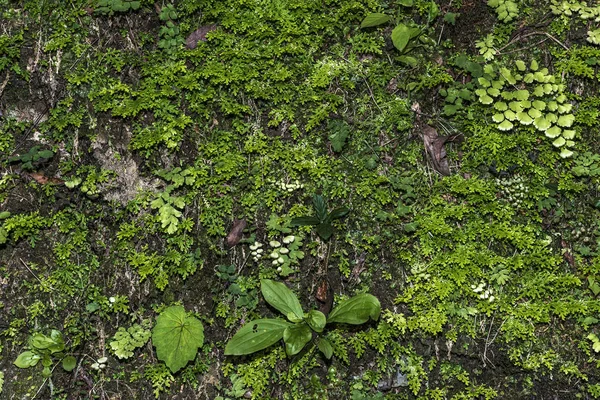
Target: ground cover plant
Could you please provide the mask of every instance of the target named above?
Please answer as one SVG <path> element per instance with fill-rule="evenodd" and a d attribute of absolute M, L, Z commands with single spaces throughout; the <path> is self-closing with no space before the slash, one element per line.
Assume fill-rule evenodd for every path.
<path fill-rule="evenodd" d="M 593 1 L 289 0 L 156 1 L 96 0 L 47 1 L 0 0 L 0 397 L 8 399 L 489 399 L 600 399 L 600 96 L 600 7 Z"/>

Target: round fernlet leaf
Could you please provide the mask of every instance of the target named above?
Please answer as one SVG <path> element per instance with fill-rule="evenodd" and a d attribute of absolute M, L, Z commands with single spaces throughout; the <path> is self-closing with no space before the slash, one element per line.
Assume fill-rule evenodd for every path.
<path fill-rule="evenodd" d="M 516 114 L 517 118 L 517 119 L 521 124 L 525 125 L 529 125 L 533 123 L 533 119 L 525 112 L 523 111 Z"/>
<path fill-rule="evenodd" d="M 511 110 L 508 110 L 504 112 L 504 114 L 505 118 L 511 121 L 513 121 L 518 118 L 517 117 L 515 112 Z"/>
<path fill-rule="evenodd" d="M 492 116 L 492 120 L 497 123 L 501 123 L 505 118 L 503 113 L 497 113 Z"/>
<path fill-rule="evenodd" d="M 561 150 L 560 155 L 563 158 L 567 158 L 572 156 L 573 155 L 573 151 L 568 149 L 565 147 L 564 146 Z"/>
<path fill-rule="evenodd" d="M 560 137 L 562 129 L 555 125 L 545 131 L 545 135 L 550 138 L 555 138 Z"/>
<path fill-rule="evenodd" d="M 158 359 L 162 360 L 173 373 L 184 367 L 187 363 L 195 358 L 199 347 L 203 346 L 204 340 L 204 335 L 203 326 L 200 320 L 192 316 L 187 316 L 184 307 L 180 306 L 172 306 L 167 308 L 157 317 L 155 326 L 152 331 L 152 342 L 156 349 Z"/>
<path fill-rule="evenodd" d="M 73 370 L 75 368 L 76 364 L 76 358 L 73 356 L 66 356 L 62 361 L 62 366 L 65 371 L 69 372 Z"/>
<path fill-rule="evenodd" d="M 487 94 L 479 97 L 479 101 L 483 104 L 488 105 L 486 104 L 490 104 L 493 102 L 493 98 L 489 96 Z"/>
<path fill-rule="evenodd" d="M 571 140 L 574 138 L 575 134 L 575 130 L 564 130 L 562 133 L 562 135 L 565 139 L 570 140 Z"/>
<path fill-rule="evenodd" d="M 502 122 L 502 123 L 498 125 L 498 129 L 502 131 L 507 131 L 512 129 L 514 125 L 512 125 L 514 124 L 507 119 Z"/>
<path fill-rule="evenodd" d="M 503 101 L 499 101 L 494 104 L 494 108 L 499 111 L 504 111 L 508 109 L 508 105 L 504 102 Z"/>
<path fill-rule="evenodd" d="M 537 129 L 541 131 L 545 131 L 551 127 L 551 123 L 542 116 L 540 116 L 534 120 L 534 125 Z"/>
<path fill-rule="evenodd" d="M 575 118 L 573 114 L 567 114 L 565 115 L 561 115 L 558 119 L 557 124 L 562 127 L 571 127 L 573 123 Z"/>
<path fill-rule="evenodd" d="M 552 144 L 556 147 L 561 147 L 565 145 L 566 141 L 563 137 L 559 137 L 555 139 Z"/>

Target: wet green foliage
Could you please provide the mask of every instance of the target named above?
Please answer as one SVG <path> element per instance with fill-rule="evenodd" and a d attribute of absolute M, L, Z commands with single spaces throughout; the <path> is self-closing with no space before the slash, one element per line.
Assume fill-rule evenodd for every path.
<path fill-rule="evenodd" d="M 0 391 L 8 398 L 110 397 L 119 392 L 123 398 L 180 397 L 288 399 L 546 398 L 559 392 L 565 398 L 600 398 L 600 300 L 600 201 L 599 6 L 584 1 L 529 1 L 446 2 L 429 0 L 314 0 L 133 1 L 53 2 L 0 0 L 0 163 Z M 231 350 L 237 332 L 274 325 L 265 346 Z M 291 295 L 286 308 L 271 297 L 261 301 L 261 281 L 285 286 Z"/>

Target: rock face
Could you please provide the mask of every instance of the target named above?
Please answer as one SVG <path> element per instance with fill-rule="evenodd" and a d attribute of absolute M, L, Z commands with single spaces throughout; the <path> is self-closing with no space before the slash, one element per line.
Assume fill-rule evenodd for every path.
<path fill-rule="evenodd" d="M 115 201 L 124 205 L 131 200 L 135 198 L 136 194 L 144 190 L 155 190 L 155 186 L 152 182 L 141 177 L 137 163 L 133 158 L 127 147 L 131 138 L 131 134 L 127 127 L 122 127 L 120 137 L 110 137 L 108 131 L 101 131 L 92 143 L 93 156 L 98 162 L 101 168 L 113 171 L 115 174 L 109 185 L 102 189 L 104 199 L 108 201 Z M 113 128 L 112 132 L 117 131 Z"/>

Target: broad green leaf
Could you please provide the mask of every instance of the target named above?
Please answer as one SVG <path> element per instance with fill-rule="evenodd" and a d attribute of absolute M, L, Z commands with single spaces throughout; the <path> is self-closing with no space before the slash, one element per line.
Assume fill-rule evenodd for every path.
<path fill-rule="evenodd" d="M 342 207 L 334 209 L 330 212 L 328 216 L 329 220 L 332 220 L 341 218 L 345 216 L 349 213 L 350 210 L 346 207 Z"/>
<path fill-rule="evenodd" d="M 306 319 L 305 319 L 307 323 L 314 331 L 318 333 L 322 332 L 326 324 L 326 316 L 321 312 L 317 310 L 311 310 L 307 315 Z"/>
<path fill-rule="evenodd" d="M 399 0 L 398 3 L 403 6 L 408 7 L 409 7 L 413 6 L 414 2 L 414 0 Z"/>
<path fill-rule="evenodd" d="M 267 279 L 263 279 L 261 282 L 261 291 L 265 299 L 268 303 L 287 317 L 291 313 L 301 320 L 303 319 L 303 314 L 304 314 L 299 301 L 296 295 L 283 283 L 274 281 Z"/>
<path fill-rule="evenodd" d="M 22 353 L 21 353 L 14 362 L 14 365 L 20 368 L 27 368 L 35 366 L 39 361 L 41 359 L 40 355 L 36 354 L 31 351 L 26 351 Z"/>
<path fill-rule="evenodd" d="M 327 319 L 327 323 L 334 323 L 361 324 L 367 322 L 370 318 L 374 320 L 378 319 L 381 311 L 381 307 L 378 299 L 374 295 L 362 293 L 346 300 L 336 306 Z"/>
<path fill-rule="evenodd" d="M 331 359 L 331 358 L 333 354 L 333 348 L 331 344 L 327 339 L 323 338 L 319 338 L 317 345 L 318 349 L 324 354 L 327 359 Z"/>
<path fill-rule="evenodd" d="M 283 338 L 283 334 L 286 328 L 293 325 L 282 319 L 260 319 L 249 322 L 245 325 L 230 339 L 225 348 L 225 355 L 241 355 L 250 354 L 264 349 L 274 344 Z"/>
<path fill-rule="evenodd" d="M 327 216 L 328 212 L 325 200 L 324 199 L 321 195 L 316 195 L 316 193 L 313 197 L 313 205 L 315 209 L 316 213 L 316 217 L 318 218 L 320 222 L 323 222 Z"/>
<path fill-rule="evenodd" d="M 414 67 L 418 64 L 418 60 L 415 57 L 406 55 L 402 55 L 395 58 L 396 60 L 412 67 Z"/>
<path fill-rule="evenodd" d="M 283 334 L 283 339 L 285 344 L 286 352 L 288 356 L 292 356 L 300 352 L 304 347 L 312 338 L 312 332 L 308 325 L 304 324 L 296 324 L 288 326 L 284 331 Z"/>
<path fill-rule="evenodd" d="M 75 357 L 71 356 L 66 356 L 62 361 L 62 366 L 64 370 L 69 372 L 73 370 L 74 369 L 76 365 L 76 361 Z"/>
<path fill-rule="evenodd" d="M 396 26 L 392 32 L 392 41 L 397 50 L 401 52 L 405 49 L 411 38 L 412 33 L 413 29 L 403 24 L 398 24 L 400 25 Z"/>
<path fill-rule="evenodd" d="M 200 320 L 191 316 L 187 316 L 183 306 L 171 306 L 166 309 L 157 317 L 155 326 L 152 331 L 152 342 L 156 349 L 158 359 L 162 360 L 173 373 L 184 367 L 187 363 L 195 358 L 199 347 L 203 346 L 204 340 L 203 326 Z"/>
<path fill-rule="evenodd" d="M 332 236 L 333 232 L 333 228 L 331 224 L 332 223 L 322 223 L 318 225 L 317 226 L 316 231 L 323 240 L 327 240 Z"/>
<path fill-rule="evenodd" d="M 0 212 L 0 220 L 5 219 L 9 217 L 10 217 L 11 213 L 12 212 L 6 211 L 2 211 L 4 212 Z"/>
<path fill-rule="evenodd" d="M 31 336 L 30 341 L 30 343 L 32 347 L 42 350 L 43 349 L 47 349 L 52 346 L 56 344 L 54 340 L 51 338 L 41 333 L 35 333 Z"/>
<path fill-rule="evenodd" d="M 381 13 L 370 13 L 365 17 L 361 23 L 361 28 L 365 28 L 377 26 L 385 23 L 391 20 L 391 16 Z"/>
<path fill-rule="evenodd" d="M 302 226 L 317 225 L 321 222 L 317 217 L 309 216 L 305 216 L 301 217 L 297 217 L 292 219 L 290 223 L 290 226 L 294 227 L 298 226 Z"/>

